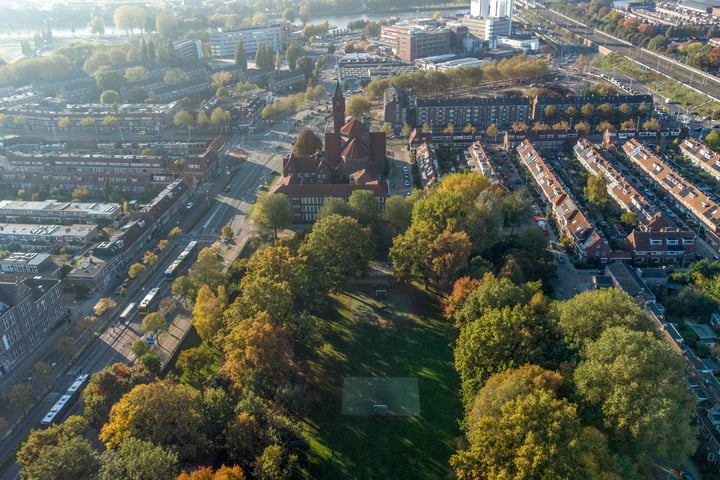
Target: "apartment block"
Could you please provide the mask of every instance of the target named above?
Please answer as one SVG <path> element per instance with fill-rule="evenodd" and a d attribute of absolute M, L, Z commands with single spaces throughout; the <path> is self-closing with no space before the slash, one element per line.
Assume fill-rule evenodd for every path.
<path fill-rule="evenodd" d="M 65 311 L 60 290 L 60 280 L 27 278 L 17 283 L 0 282 L 0 376 L 7 374 L 19 362 L 42 342 L 55 324 L 64 318 Z"/>

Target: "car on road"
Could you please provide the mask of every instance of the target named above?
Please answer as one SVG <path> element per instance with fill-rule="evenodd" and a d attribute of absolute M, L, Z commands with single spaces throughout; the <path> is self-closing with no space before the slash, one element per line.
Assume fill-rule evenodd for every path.
<path fill-rule="evenodd" d="M 186 205 L 186 209 L 188 210 L 192 209 L 194 205 L 193 202 L 188 202 Z"/>
<path fill-rule="evenodd" d="M 557 257 L 557 259 L 558 263 L 563 264 L 565 263 L 565 258 L 562 254 L 558 254 Z"/>
<path fill-rule="evenodd" d="M 228 192 L 230 191 L 230 187 L 229 185 L 224 188 L 224 192 Z"/>
<path fill-rule="evenodd" d="M 410 181 L 407 179 L 406 178 L 405 183 L 404 181 L 406 187 L 410 187 Z"/>

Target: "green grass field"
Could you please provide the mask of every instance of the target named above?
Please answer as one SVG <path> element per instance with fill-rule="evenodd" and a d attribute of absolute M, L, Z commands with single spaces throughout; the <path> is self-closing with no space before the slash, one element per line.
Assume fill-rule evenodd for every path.
<path fill-rule="evenodd" d="M 311 373 L 314 383 L 310 398 L 312 409 L 306 424 L 311 446 L 310 461 L 304 477 L 311 479 L 353 479 L 434 480 L 448 477 L 448 459 L 455 449 L 455 441 L 459 433 L 458 422 L 462 414 L 458 393 L 459 382 L 453 366 L 452 348 L 452 330 L 421 292 L 408 288 L 391 290 L 386 300 L 381 303 L 374 300 L 369 292 L 355 291 L 335 297 L 334 312 L 321 322 L 322 335 L 326 342 Z M 382 379 L 397 377 L 416 379 L 418 388 L 419 415 L 395 416 L 390 413 L 393 394 L 399 392 L 404 400 L 412 396 L 412 380 L 392 381 L 388 416 L 342 414 L 343 387 L 346 377 L 370 377 Z M 384 390 L 377 383 L 365 382 L 365 394 Z"/>

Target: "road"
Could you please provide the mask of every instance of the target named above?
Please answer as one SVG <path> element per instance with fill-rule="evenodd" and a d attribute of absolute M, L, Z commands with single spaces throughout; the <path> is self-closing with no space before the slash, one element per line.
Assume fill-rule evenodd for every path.
<path fill-rule="evenodd" d="M 255 139 L 248 140 L 238 136 L 229 142 L 234 146 L 240 144 L 248 154 L 247 159 L 237 163 L 227 156 L 223 157 L 221 174 L 212 182 L 197 191 L 193 209 L 201 209 L 177 218 L 177 225 L 188 228 L 196 216 L 200 218 L 174 246 L 167 262 L 175 258 L 190 239 L 197 239 L 202 246 L 221 245 L 218 241 L 221 228 L 226 225 L 231 225 L 235 233 L 235 243 L 231 246 L 223 246 L 223 263 L 225 267 L 238 255 L 244 243 L 253 231 L 249 220 L 246 215 L 251 205 L 255 202 L 258 192 L 258 185 L 272 179 L 272 172 L 282 170 L 282 155 L 291 145 L 259 134 Z M 40 421 L 60 395 L 64 393 L 78 373 L 94 373 L 116 362 L 131 363 L 130 347 L 135 340 L 142 337 L 140 332 L 141 316 L 137 315 L 126 325 L 115 322 L 106 330 L 96 337 L 72 366 L 67 374 L 59 377 L 50 390 L 15 428 L 13 432 L 0 446 L 0 460 L 11 454 L 32 428 L 37 428 Z M 160 265 L 147 279 L 131 300 L 138 303 L 149 289 L 157 286 L 161 288 L 161 298 L 168 297 L 172 282 L 164 280 L 164 265 Z M 15 463 L 0 475 L 0 480 L 15 480 L 19 478 L 20 467 Z"/>
<path fill-rule="evenodd" d="M 542 16 L 548 21 L 596 44 L 626 56 L 677 81 L 693 88 L 720 102 L 720 78 L 714 76 L 666 57 L 636 46 L 577 21 L 550 9 L 538 9 L 537 13 Z"/>

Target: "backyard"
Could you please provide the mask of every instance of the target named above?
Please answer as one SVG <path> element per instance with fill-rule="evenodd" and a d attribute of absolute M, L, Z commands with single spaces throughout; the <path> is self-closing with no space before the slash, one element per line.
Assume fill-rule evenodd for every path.
<path fill-rule="evenodd" d="M 306 478 L 418 479 L 434 479 L 448 477 L 448 460 L 455 449 L 455 442 L 459 434 L 458 421 L 462 415 L 458 394 L 459 382 L 453 366 L 452 345 L 452 327 L 442 320 L 438 311 L 420 291 L 408 288 L 390 290 L 384 301 L 375 300 L 373 291 L 354 290 L 334 297 L 333 312 L 320 322 L 325 343 L 312 370 L 313 386 L 310 398 L 313 405 L 306 423 L 311 446 Z"/>

